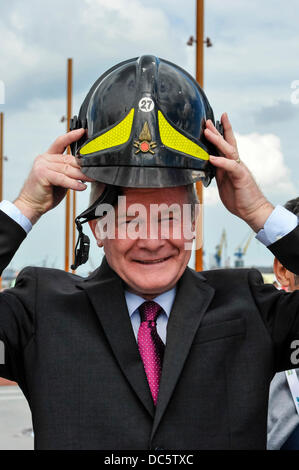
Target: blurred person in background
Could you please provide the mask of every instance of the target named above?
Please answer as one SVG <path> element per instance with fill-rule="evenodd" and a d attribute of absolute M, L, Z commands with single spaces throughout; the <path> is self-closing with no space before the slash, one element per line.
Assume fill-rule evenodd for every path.
<path fill-rule="evenodd" d="M 270 450 L 299 450 L 299 381 L 298 379 L 299 369 L 291 369 L 291 370 L 280 372 L 275 375 L 270 386 L 268 416 L 268 439 L 267 448 Z M 299 289 L 299 276 L 290 271 L 275 257 L 273 267 L 276 278 L 281 288 L 287 292 L 292 292 Z M 299 217 L 299 197 L 287 202 L 284 207 Z"/>

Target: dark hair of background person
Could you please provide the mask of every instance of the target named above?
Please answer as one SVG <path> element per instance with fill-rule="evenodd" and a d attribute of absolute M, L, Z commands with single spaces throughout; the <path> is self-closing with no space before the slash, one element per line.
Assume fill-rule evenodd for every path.
<path fill-rule="evenodd" d="M 290 211 L 298 217 L 299 217 L 299 197 L 287 201 L 284 205 L 284 207 Z M 296 286 L 297 285 L 299 285 L 299 275 L 295 275 L 294 273 L 294 278 Z"/>

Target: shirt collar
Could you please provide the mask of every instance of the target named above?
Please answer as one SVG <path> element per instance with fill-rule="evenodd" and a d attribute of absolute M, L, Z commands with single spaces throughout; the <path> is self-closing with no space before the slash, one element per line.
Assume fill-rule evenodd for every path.
<path fill-rule="evenodd" d="M 176 293 L 176 287 L 173 287 L 172 289 L 161 294 L 152 300 L 157 302 L 163 309 L 169 319 L 169 316 L 172 308 Z M 125 290 L 125 296 L 128 310 L 130 318 L 143 302 L 147 301 L 140 296 Z"/>

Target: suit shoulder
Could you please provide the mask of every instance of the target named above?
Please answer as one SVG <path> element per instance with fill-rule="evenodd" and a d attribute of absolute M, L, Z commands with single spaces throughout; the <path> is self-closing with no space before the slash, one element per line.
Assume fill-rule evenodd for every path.
<path fill-rule="evenodd" d="M 47 282 L 48 286 L 53 282 L 56 286 L 63 285 L 72 285 L 85 279 L 81 277 L 72 273 L 66 272 L 64 270 L 51 268 L 27 266 L 21 270 L 16 279 L 16 286 L 19 286 L 25 282 L 36 281 L 34 282 L 40 283 Z"/>
<path fill-rule="evenodd" d="M 227 268 L 225 269 L 221 269 L 209 270 L 200 272 L 196 272 L 195 270 L 191 269 L 194 275 L 200 279 L 205 280 L 212 284 L 214 283 L 218 284 L 223 283 L 238 283 L 242 282 L 251 283 L 263 283 L 263 280 L 261 272 L 254 268 Z"/>

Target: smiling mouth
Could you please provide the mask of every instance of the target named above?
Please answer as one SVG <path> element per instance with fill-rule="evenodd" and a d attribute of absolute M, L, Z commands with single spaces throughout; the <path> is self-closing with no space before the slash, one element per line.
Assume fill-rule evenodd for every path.
<path fill-rule="evenodd" d="M 169 259 L 170 259 L 171 256 L 169 256 L 167 257 L 154 260 L 134 260 L 135 262 L 146 265 L 158 264 L 167 261 Z"/>

